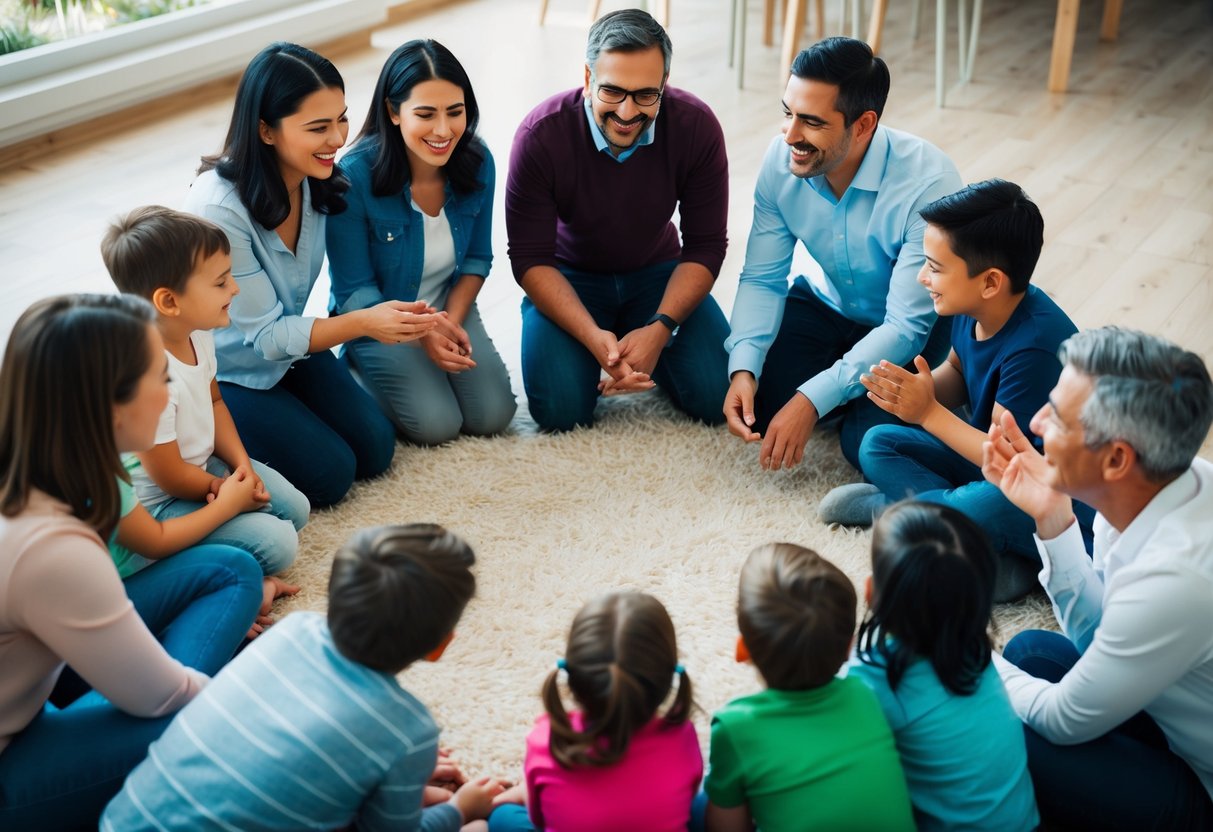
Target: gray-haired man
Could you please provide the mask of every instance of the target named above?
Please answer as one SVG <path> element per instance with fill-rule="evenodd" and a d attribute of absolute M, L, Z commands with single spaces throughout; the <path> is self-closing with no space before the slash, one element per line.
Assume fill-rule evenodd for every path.
<path fill-rule="evenodd" d="M 1031 631 L 1019 634 L 995 660 L 1015 709 L 1027 726 L 1029 762 L 1043 822 L 1071 828 L 1126 829 L 1213 829 L 1213 464 L 1196 456 L 1213 422 L 1213 383 L 1201 358 L 1157 337 L 1109 326 L 1076 334 L 1061 347 L 1063 371 L 1045 406 L 1033 417 L 1032 430 L 1043 439 L 1043 457 L 1032 448 L 1009 415 L 992 428 L 984 449 L 983 472 L 1035 521 L 1043 568 L 1040 575 L 1064 634 Z M 1071 507 L 1072 497 L 1096 508 L 1094 559 L 1085 554 Z"/>

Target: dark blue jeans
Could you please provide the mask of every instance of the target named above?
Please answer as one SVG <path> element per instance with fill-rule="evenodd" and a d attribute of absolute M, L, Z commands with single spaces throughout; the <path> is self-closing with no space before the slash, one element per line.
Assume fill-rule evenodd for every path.
<path fill-rule="evenodd" d="M 829 368 L 874 328 L 851 321 L 817 298 L 803 278 L 798 278 L 789 290 L 779 331 L 766 357 L 755 399 L 756 432 L 765 433 L 770 421 L 808 379 Z M 859 468 L 859 445 L 866 432 L 875 425 L 900 422 L 897 418 L 880 409 L 863 395 L 846 403 L 827 416 L 828 421 L 840 420 L 838 425 L 843 456 L 855 467 Z M 947 358 L 950 347 L 951 318 L 941 318 L 936 323 L 921 353 L 933 368 Z"/>
<path fill-rule="evenodd" d="M 395 449 L 395 429 L 371 395 L 358 384 L 343 361 L 326 349 L 294 363 L 277 385 L 265 391 L 221 381 L 221 391 L 250 457 L 275 469 L 306 496 L 313 507 L 325 507 L 342 500 L 355 480 L 377 476 L 389 468 Z"/>
<path fill-rule="evenodd" d="M 597 360 L 583 345 L 539 311 L 527 297 L 522 301 L 522 376 L 532 416 L 542 430 L 561 431 L 592 424 L 601 370 Z M 728 388 L 727 357 L 723 344 L 729 333 L 728 323 L 715 300 L 709 294 L 680 327 L 671 344 L 661 354 L 651 377 L 669 396 L 677 407 L 694 418 L 711 425 L 723 423 L 723 401 Z M 645 324 L 657 310 L 676 262 L 670 261 L 629 273 L 605 274 L 560 269 L 597 325 L 620 337 Z"/>
<path fill-rule="evenodd" d="M 69 668 L 65 668 L 45 708 L 0 754 L 0 829 L 22 830 L 95 829 L 104 806 L 119 791 L 128 773 L 145 757 L 148 745 L 160 736 L 174 715 L 151 719 L 126 715 L 89 686 Z M 230 546 L 206 545 L 184 550 L 131 576 L 124 584 L 135 609 L 171 657 L 208 674 L 214 674 L 230 659 L 250 626 L 262 601 L 262 571 L 250 554 Z"/>
<path fill-rule="evenodd" d="M 1189 764 L 1169 750 L 1164 734 L 1146 713 L 1141 712 L 1098 739 L 1077 745 L 1059 746 L 1049 742 L 1025 725 L 1029 767 L 1043 824 L 1069 829 L 1136 830 L 1213 830 L 1213 802 Z M 1064 635 L 1043 631 L 1025 631 L 1014 637 L 1007 645 L 1003 657 L 1035 677 L 1058 683 L 1079 659 L 1079 651 Z"/>

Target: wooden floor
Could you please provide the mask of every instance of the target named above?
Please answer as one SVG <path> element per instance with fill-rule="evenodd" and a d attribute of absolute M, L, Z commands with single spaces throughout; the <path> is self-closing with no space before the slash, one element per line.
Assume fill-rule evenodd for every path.
<path fill-rule="evenodd" d="M 1055 5 L 1047 1 L 987 0 L 973 82 L 950 89 L 946 110 L 934 106 L 934 4 L 925 3 L 921 38 L 909 41 L 909 3 L 890 3 L 883 48 L 894 80 L 884 123 L 927 137 L 951 155 L 967 182 L 998 175 L 1019 182 L 1041 206 L 1046 220 L 1046 245 L 1035 279 L 1084 327 L 1118 323 L 1165 335 L 1213 361 L 1213 5 L 1202 0 L 1130 0 L 1125 6 L 1118 43 L 1098 43 L 1100 3 L 1084 2 L 1068 94 L 1045 92 Z M 155 119 L 0 169 L 0 246 L 5 266 L 0 338 L 30 301 L 56 292 L 110 289 L 97 248 L 108 219 L 145 202 L 181 205 L 199 156 L 217 149 L 226 127 L 234 84 L 203 94 L 184 94 Z M 482 134 L 498 158 L 494 269 L 482 296 L 482 311 L 518 385 L 519 289 L 510 278 L 500 200 L 512 133 L 522 116 L 544 96 L 581 83 L 587 4 L 582 0 L 552 0 L 546 27 L 537 26 L 538 0 L 466 0 L 374 33 L 372 47 L 334 57 L 346 80 L 352 125 L 360 125 L 379 66 L 393 46 L 411 37 L 434 36 L 455 51 L 470 72 L 482 109 Z M 731 165 L 730 251 L 714 293 L 727 311 L 731 307 L 749 228 L 753 184 L 764 147 L 779 128 L 783 75 L 778 66 L 778 47 L 760 46 L 761 3 L 750 2 L 745 87 L 738 90 L 735 71 L 727 67 L 728 0 L 673 0 L 670 32 L 675 46 L 671 83 L 695 92 L 713 106 L 725 129 Z M 312 299 L 314 310 L 324 309 L 328 284 L 322 281 Z M 955 47 L 949 53 L 949 71 L 955 79 Z M 606 0 L 604 12 L 627 4 Z"/>

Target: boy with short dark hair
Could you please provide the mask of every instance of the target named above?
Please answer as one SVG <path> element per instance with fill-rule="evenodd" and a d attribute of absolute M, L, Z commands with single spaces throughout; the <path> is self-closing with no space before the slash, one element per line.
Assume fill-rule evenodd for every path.
<path fill-rule="evenodd" d="M 249 458 L 215 380 L 217 365 L 212 330 L 230 325 L 229 306 L 239 289 L 231 275 L 230 243 L 222 229 L 203 218 L 159 206 L 144 206 L 113 222 L 101 244 L 102 257 L 118 290 L 145 298 L 154 305 L 168 363 L 169 400 L 158 424 L 155 447 L 127 461 L 134 489 L 146 511 L 124 515 L 112 553 L 123 579 L 182 548 L 172 541 L 182 526 L 193 526 L 190 542 L 223 543 L 250 551 L 268 577 L 281 572 L 295 560 L 299 531 L 308 520 L 310 505 L 305 497 L 273 469 Z M 224 481 L 230 478 L 251 480 L 251 496 L 241 506 L 213 516 Z M 261 619 L 255 630 L 264 624 L 274 597 L 298 589 L 273 578 L 267 578 Z"/>
<path fill-rule="evenodd" d="M 952 318 L 952 349 L 946 361 L 932 372 L 920 356 L 915 361 L 917 374 L 883 360 L 861 379 L 870 401 L 907 424 L 882 424 L 867 431 L 858 454 L 866 483 L 836 487 L 821 503 L 819 511 L 823 521 L 866 526 L 887 505 L 905 497 L 951 505 L 983 527 L 1001 560 L 995 600 L 1010 600 L 1029 591 L 1040 561 L 1032 536 L 1033 522 L 981 476 L 982 446 L 990 426 L 1008 410 L 1029 437 L 1031 418 L 1045 402 L 1061 371 L 1057 349 L 1078 328 L 1047 294 L 1029 283 L 1043 244 L 1043 219 L 1039 210 L 1017 184 L 995 179 L 980 182 L 933 202 L 920 212 L 927 225 L 923 243 L 926 259 L 919 276 L 939 315 Z M 1088 509 L 1081 517 L 1087 530 L 1092 516 Z"/>
<path fill-rule="evenodd" d="M 712 717 L 710 767 L 705 783 L 707 832 L 749 832 L 753 829 L 842 829 L 886 832 L 914 829 L 908 791 L 891 730 L 872 691 L 860 680 L 835 676 L 851 651 L 856 618 L 856 591 L 848 578 L 835 566 L 809 549 L 787 543 L 762 545 L 750 553 L 740 575 L 737 660 L 755 664 L 769 689 L 732 701 Z"/>
<path fill-rule="evenodd" d="M 359 830 L 457 830 L 466 822 L 485 818 L 503 785 L 487 778 L 463 784 L 447 801 L 423 808 L 423 794 L 439 760 L 438 729 L 425 706 L 401 687 L 394 676 L 419 659 L 437 661 L 453 636 L 455 626 L 475 591 L 474 552 L 461 538 L 434 524 L 373 527 L 359 531 L 336 553 L 330 578 L 328 615 L 300 611 L 287 616 L 238 655 L 172 723 L 107 808 L 101 826 L 102 830 L 355 828 Z"/>

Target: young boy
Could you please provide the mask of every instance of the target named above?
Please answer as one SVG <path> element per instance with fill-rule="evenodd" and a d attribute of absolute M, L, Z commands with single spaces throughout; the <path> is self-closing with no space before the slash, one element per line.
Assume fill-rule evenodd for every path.
<path fill-rule="evenodd" d="M 859 679 L 835 677 L 849 656 L 856 619 L 856 589 L 839 569 L 810 550 L 789 543 L 763 545 L 751 552 L 740 573 L 737 660 L 755 664 L 769 690 L 729 702 L 712 720 L 709 772 L 705 781 L 707 832 L 749 832 L 753 829 L 838 829 L 886 832 L 915 829 L 907 788 L 893 736 L 874 693 Z"/>
<path fill-rule="evenodd" d="M 1002 560 L 995 600 L 1008 600 L 1029 590 L 1039 565 L 1032 521 L 982 477 L 982 446 L 991 424 L 1008 410 L 1030 438 L 1030 419 L 1045 402 L 1062 369 L 1057 357 L 1060 344 L 1078 330 L 1064 312 L 1030 281 L 1043 244 L 1043 219 L 1039 210 L 1018 185 L 997 179 L 980 182 L 933 202 L 920 212 L 927 224 L 923 243 L 926 260 L 919 276 L 940 316 L 952 316 L 952 350 L 947 360 L 932 372 L 921 357 L 915 359 L 917 374 L 883 360 L 861 379 L 871 401 L 906 424 L 870 428 L 859 448 L 860 467 L 868 483 L 836 487 L 821 503 L 819 511 L 823 521 L 866 526 L 889 503 L 908 497 L 951 505 L 982 526 Z"/>
<path fill-rule="evenodd" d="M 364 528 L 334 555 L 327 618 L 315 612 L 293 612 L 249 645 L 176 717 L 107 808 L 101 823 L 102 830 L 213 829 L 265 829 L 456 830 L 464 823 L 485 818 L 502 785 L 486 778 L 461 785 L 447 801 L 423 808 L 423 793 L 439 762 L 438 729 L 424 705 L 401 687 L 394 677 L 418 659 L 437 660 L 453 636 L 454 627 L 474 592 L 473 551 L 460 538 L 433 524 Z"/>
<path fill-rule="evenodd" d="M 123 578 L 182 548 L 180 534 L 163 534 L 193 526 L 187 542 L 223 543 L 250 551 L 269 577 L 291 565 L 298 549 L 298 532 L 307 522 L 310 506 L 302 494 L 268 466 L 250 460 L 218 389 L 213 329 L 230 325 L 228 307 L 239 290 L 230 272 L 230 244 L 223 230 L 206 220 L 156 205 L 135 210 L 112 224 L 102 243 L 102 256 L 118 290 L 144 297 L 154 304 L 168 361 L 169 403 L 161 417 L 154 448 L 127 463 L 138 498 L 147 511 L 123 515 L 113 556 Z M 248 481 L 249 498 L 242 501 L 223 493 L 225 480 Z M 267 578 L 266 599 L 298 588 Z M 217 503 L 224 503 L 225 512 L 214 511 Z"/>

